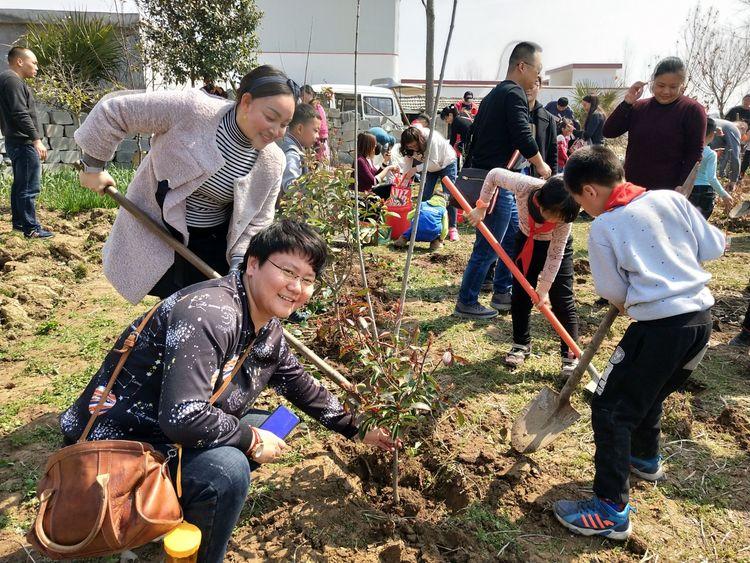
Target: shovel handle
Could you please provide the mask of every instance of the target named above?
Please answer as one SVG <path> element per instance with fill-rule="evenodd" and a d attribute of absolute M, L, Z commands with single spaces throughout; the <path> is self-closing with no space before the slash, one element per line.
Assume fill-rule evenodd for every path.
<path fill-rule="evenodd" d="M 220 274 L 214 270 L 199 257 L 185 246 L 174 238 L 164 227 L 122 194 L 114 186 L 105 186 L 104 192 L 130 213 L 171 248 L 189 262 L 210 279 L 221 278 Z M 356 397 L 355 386 L 341 374 L 285 329 L 283 329 L 284 337 L 296 350 L 341 388 L 348 393 Z"/>
<path fill-rule="evenodd" d="M 540 302 L 539 296 L 501 246 L 484 222 L 480 221 L 477 227 L 496 253 L 529 296 L 534 304 L 548 320 L 557 333 L 573 352 L 576 357 L 580 358 L 582 352 L 574 340 L 562 325 L 551 310 L 544 304 Z M 443 183 L 466 213 L 470 213 L 472 208 L 452 181 L 444 176 L 442 180 Z"/>
<path fill-rule="evenodd" d="M 558 404 L 564 404 L 568 402 L 573 392 L 577 387 L 584 373 L 607 334 L 614 321 L 619 314 L 619 310 L 614 305 L 610 305 L 604 317 L 588 345 L 579 360 L 578 364 L 566 382 L 559 395 Z"/>

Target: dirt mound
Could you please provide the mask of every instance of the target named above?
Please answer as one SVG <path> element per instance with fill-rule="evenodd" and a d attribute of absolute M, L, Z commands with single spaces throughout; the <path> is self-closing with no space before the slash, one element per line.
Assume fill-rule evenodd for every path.
<path fill-rule="evenodd" d="M 717 423 L 734 436 L 739 446 L 745 450 L 750 452 L 750 416 L 742 413 L 734 407 L 726 406 L 717 418 Z"/>

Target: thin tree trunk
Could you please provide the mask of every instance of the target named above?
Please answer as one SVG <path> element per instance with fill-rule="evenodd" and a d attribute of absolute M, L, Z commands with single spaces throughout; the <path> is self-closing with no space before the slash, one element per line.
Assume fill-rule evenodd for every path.
<path fill-rule="evenodd" d="M 394 504 L 398 505 L 400 504 L 399 485 L 399 457 L 398 448 L 395 448 L 393 453 L 392 466 L 392 483 Z"/>
<path fill-rule="evenodd" d="M 434 47 L 435 21 L 434 0 L 425 0 L 426 30 L 426 53 L 425 84 L 425 113 L 429 115 L 433 112 L 433 107 L 436 102 L 434 98 Z"/>
<path fill-rule="evenodd" d="M 406 295 L 408 287 L 410 268 L 417 233 L 417 229 L 413 227 L 409 242 L 404 269 L 401 292 L 397 309 L 397 316 L 395 324 L 394 333 L 398 340 L 400 337 L 400 331 L 405 307 Z M 455 21 L 458 0 L 453 0 L 453 4 L 449 30 L 446 42 L 437 89 L 437 95 L 439 98 L 441 92 L 445 73 L 446 64 L 449 52 Z M 419 225 L 420 208 L 423 198 L 427 174 L 425 165 L 425 171 L 421 174 L 421 178 L 414 216 L 412 220 L 412 225 Z M 432 127 L 428 136 L 426 153 L 424 156 L 424 162 L 429 163 L 434 127 Z M 430 114 L 431 122 L 434 123 L 437 117 L 437 104 L 434 104 Z"/>

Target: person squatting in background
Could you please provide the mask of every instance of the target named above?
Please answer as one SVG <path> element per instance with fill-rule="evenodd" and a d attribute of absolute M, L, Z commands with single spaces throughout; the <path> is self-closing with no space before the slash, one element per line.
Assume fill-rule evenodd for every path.
<path fill-rule="evenodd" d="M 417 173 L 427 172 L 423 197 L 424 201 L 431 199 L 436 185 L 445 176 L 455 183 L 457 175 L 457 155 L 448 140 L 436 131 L 432 131 L 432 136 L 429 161 L 425 167 L 424 159 L 427 152 L 427 143 L 430 133 L 429 129 L 419 126 L 410 126 L 402 132 L 400 142 L 400 151 L 405 160 L 402 166 L 404 174 L 404 183 L 408 185 L 409 180 Z M 457 241 L 459 237 L 457 226 L 457 209 L 451 205 L 447 210 L 449 227 L 448 236 L 449 241 Z M 415 164 L 415 160 L 419 160 L 419 164 Z"/>

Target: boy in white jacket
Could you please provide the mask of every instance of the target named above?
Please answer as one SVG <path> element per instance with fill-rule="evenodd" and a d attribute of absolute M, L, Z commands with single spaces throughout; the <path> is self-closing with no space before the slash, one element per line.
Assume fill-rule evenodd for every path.
<path fill-rule="evenodd" d="M 596 449 L 595 457 L 594 498 L 583 501 L 557 501 L 554 507 L 555 516 L 568 529 L 583 535 L 599 535 L 624 541 L 630 534 L 629 473 L 651 482 L 664 477 L 659 450 L 660 421 L 663 401 L 686 381 L 705 353 L 712 327 L 710 308 L 715 301 L 706 285 L 712 276 L 701 267 L 702 262 L 718 258 L 723 254 L 725 243 L 723 233 L 708 224 L 700 213 L 684 196 L 671 190 L 649 190 L 623 181 L 624 172 L 615 154 L 603 146 L 591 146 L 574 153 L 565 166 L 564 179 L 575 200 L 595 219 L 589 233 L 589 260 L 597 293 L 634 319 L 611 357 L 592 400 L 592 424 Z"/>

